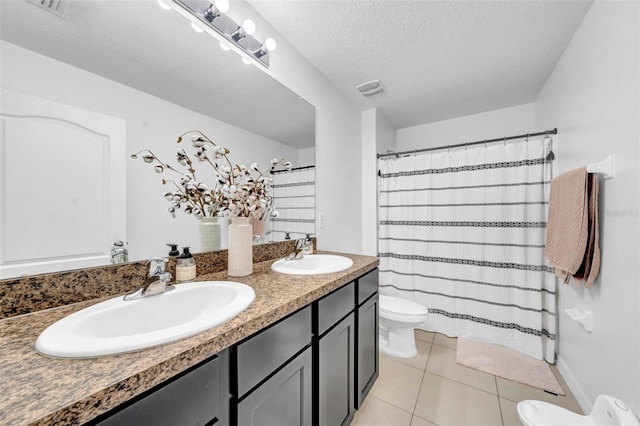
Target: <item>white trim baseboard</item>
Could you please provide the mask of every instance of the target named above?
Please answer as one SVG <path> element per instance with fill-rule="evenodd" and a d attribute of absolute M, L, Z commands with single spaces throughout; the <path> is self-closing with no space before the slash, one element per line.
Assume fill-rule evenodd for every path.
<path fill-rule="evenodd" d="M 556 362 L 558 370 L 566 382 L 576 400 L 585 414 L 590 413 L 593 407 L 593 403 L 587 395 L 580 384 L 575 377 L 562 357 L 558 354 Z"/>

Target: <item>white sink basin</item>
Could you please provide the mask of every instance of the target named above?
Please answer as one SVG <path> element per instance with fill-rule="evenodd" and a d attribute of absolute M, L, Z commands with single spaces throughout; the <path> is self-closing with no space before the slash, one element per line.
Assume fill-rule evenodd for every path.
<path fill-rule="evenodd" d="M 353 265 L 353 261 L 346 257 L 337 255 L 319 254 L 314 254 L 310 255 L 305 255 L 303 259 L 293 260 L 281 259 L 273 263 L 271 267 L 274 271 L 285 274 L 296 275 L 320 275 L 343 271 L 349 268 Z"/>
<path fill-rule="evenodd" d="M 56 357 L 85 358 L 127 352 L 167 343 L 191 336 L 220 324 L 236 316 L 250 305 L 255 298 L 255 294 L 252 288 L 244 284 L 222 281 L 207 281 L 181 284 L 176 285 L 174 290 L 164 293 L 135 300 L 126 301 L 120 296 L 91 306 L 68 316 L 56 322 L 42 332 L 36 342 L 36 349 L 44 354 Z"/>

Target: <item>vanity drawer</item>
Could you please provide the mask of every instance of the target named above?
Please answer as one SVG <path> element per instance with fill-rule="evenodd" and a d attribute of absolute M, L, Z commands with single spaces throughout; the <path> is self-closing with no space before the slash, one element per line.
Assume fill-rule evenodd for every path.
<path fill-rule="evenodd" d="M 140 398 L 124 404 L 124 408 L 117 408 L 89 424 L 101 426 L 153 425 L 158 426 L 192 425 L 197 426 L 213 425 L 228 425 L 229 407 L 229 373 L 227 352 L 226 350 L 199 366 L 174 380 L 170 380 L 154 389 Z"/>
<path fill-rule="evenodd" d="M 378 291 L 379 283 L 379 272 L 377 268 L 376 268 L 358 279 L 358 299 L 357 304 L 360 305 L 372 295 Z"/>
<path fill-rule="evenodd" d="M 317 302 L 318 316 L 318 335 L 321 335 L 347 315 L 354 309 L 355 285 L 351 282 L 321 299 Z"/>
<path fill-rule="evenodd" d="M 241 397 L 259 383 L 280 366 L 285 363 L 298 352 L 311 342 L 311 307 L 307 306 L 301 310 L 267 329 L 260 332 L 237 346 L 238 396 Z"/>

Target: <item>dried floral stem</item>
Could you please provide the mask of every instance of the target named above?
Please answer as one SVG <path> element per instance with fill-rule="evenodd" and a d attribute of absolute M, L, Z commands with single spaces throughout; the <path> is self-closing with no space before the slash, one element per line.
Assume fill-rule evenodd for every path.
<path fill-rule="evenodd" d="M 178 191 L 165 193 L 165 198 L 172 203 L 168 210 L 175 218 L 175 211 L 183 205 L 185 213 L 192 213 L 199 218 L 209 215 L 254 217 L 262 219 L 273 212 L 273 198 L 269 195 L 273 178 L 266 176 L 279 166 L 290 169 L 292 164 L 283 160 L 273 159 L 270 167 L 262 173 L 256 163 L 246 166 L 232 163 L 228 157 L 229 149 L 220 146 L 199 130 L 191 130 L 179 136 L 176 142 L 181 143 L 184 136 L 192 134 L 191 141 L 196 150 L 196 157 L 199 161 L 208 163 L 216 173 L 217 179 L 211 188 L 203 182 L 197 182 L 193 160 L 184 149 L 178 149 L 176 154 L 178 163 L 188 169 L 185 173 L 162 161 L 151 150 L 143 150 L 131 156 L 136 159 L 138 154 L 144 151 L 143 160 L 148 163 L 155 163 L 155 170 L 161 174 L 166 168 L 182 175 L 180 182 L 163 179 L 163 185 L 170 181 Z M 227 164 L 221 166 L 216 160 L 223 157 Z M 257 176 L 251 175 L 257 172 Z"/>

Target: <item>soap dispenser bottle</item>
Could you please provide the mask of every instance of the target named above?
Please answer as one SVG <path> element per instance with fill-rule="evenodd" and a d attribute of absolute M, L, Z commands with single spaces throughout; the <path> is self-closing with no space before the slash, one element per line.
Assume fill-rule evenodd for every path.
<path fill-rule="evenodd" d="M 111 264 L 120 264 L 128 262 L 128 252 L 124 245 L 122 241 L 119 240 L 114 242 L 111 251 Z"/>
<path fill-rule="evenodd" d="M 169 243 L 166 245 L 169 246 L 171 248 L 168 255 L 170 256 L 168 257 L 178 257 L 180 254 L 179 250 L 177 248 L 177 244 Z"/>
<path fill-rule="evenodd" d="M 306 238 L 304 240 L 302 248 L 302 252 L 306 255 L 313 254 L 313 243 L 311 239 L 310 234 L 306 234 Z"/>
<path fill-rule="evenodd" d="M 176 282 L 186 282 L 191 281 L 195 278 L 196 274 L 196 264 L 195 260 L 190 252 L 190 247 L 183 247 L 183 253 L 178 257 L 176 267 Z"/>

